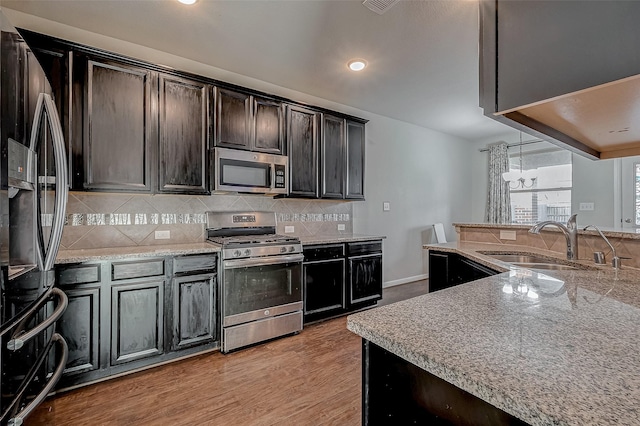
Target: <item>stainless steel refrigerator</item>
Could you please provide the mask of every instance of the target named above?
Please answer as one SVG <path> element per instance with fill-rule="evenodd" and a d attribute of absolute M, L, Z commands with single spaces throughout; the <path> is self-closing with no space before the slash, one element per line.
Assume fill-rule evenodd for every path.
<path fill-rule="evenodd" d="M 67 305 L 66 295 L 55 286 L 54 262 L 60 245 L 64 223 L 68 188 L 68 178 L 64 138 L 50 84 L 36 57 L 0 9 L 1 36 L 0 45 L 1 84 L 0 89 L 0 263 L 1 268 L 0 283 L 2 296 L 0 300 L 0 364 L 1 368 L 0 399 L 0 424 L 20 425 L 53 388 L 61 376 L 68 357 L 67 343 L 56 331 L 56 321 L 62 316 Z"/>

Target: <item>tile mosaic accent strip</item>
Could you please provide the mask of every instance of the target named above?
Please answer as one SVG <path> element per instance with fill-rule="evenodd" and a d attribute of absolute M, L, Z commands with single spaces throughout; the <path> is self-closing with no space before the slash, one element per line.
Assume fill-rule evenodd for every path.
<path fill-rule="evenodd" d="M 206 214 L 166 214 L 152 213 L 148 214 L 142 213 L 73 213 L 66 216 L 65 221 L 65 225 L 70 226 L 111 226 L 134 225 L 158 225 L 162 224 L 166 225 L 179 224 L 206 224 Z M 44 226 L 51 226 L 53 219 L 53 214 L 41 214 L 41 220 Z"/>
<path fill-rule="evenodd" d="M 304 213 L 300 214 L 296 213 L 280 213 L 277 217 L 278 222 L 344 222 L 350 220 L 350 214 L 346 213 L 323 214 L 309 213 Z"/>
<path fill-rule="evenodd" d="M 206 224 L 206 214 L 153 213 L 75 213 L 66 215 L 65 225 L 70 226 L 111 226 L 134 225 L 163 225 L 186 224 Z M 278 222 L 347 222 L 351 220 L 350 213 L 335 213 L 331 214 L 323 213 L 281 213 L 277 215 Z M 53 219 L 53 214 L 42 214 L 41 219 L 44 226 L 51 226 Z"/>

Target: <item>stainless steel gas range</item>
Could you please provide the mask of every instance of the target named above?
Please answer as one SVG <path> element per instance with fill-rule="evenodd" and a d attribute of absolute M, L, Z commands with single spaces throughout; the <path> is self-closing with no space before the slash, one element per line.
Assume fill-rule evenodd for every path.
<path fill-rule="evenodd" d="M 302 247 L 298 238 L 276 234 L 276 218 L 274 212 L 207 212 L 207 241 L 221 247 L 221 301 L 222 323 L 221 350 L 224 353 L 266 340 L 301 331 L 303 326 L 302 269 Z"/>

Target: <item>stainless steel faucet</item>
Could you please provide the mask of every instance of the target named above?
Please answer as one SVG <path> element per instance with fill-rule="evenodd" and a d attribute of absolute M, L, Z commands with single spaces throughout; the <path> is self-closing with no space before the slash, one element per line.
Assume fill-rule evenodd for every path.
<path fill-rule="evenodd" d="M 586 230 L 591 227 L 595 229 L 605 241 L 609 246 L 612 252 L 613 257 L 612 260 L 612 266 L 616 269 L 620 269 L 621 265 L 621 258 L 616 255 L 616 252 L 614 247 L 598 227 L 594 225 L 589 225 L 585 227 L 584 226 L 583 230 Z M 603 257 L 603 264 L 604 262 L 604 255 Z"/>
<path fill-rule="evenodd" d="M 543 221 L 536 224 L 528 231 L 533 234 L 539 234 L 542 229 L 547 226 L 554 226 L 560 229 L 563 233 L 566 239 L 567 245 L 567 260 L 578 260 L 578 241 L 577 243 L 578 230 L 576 222 L 576 218 L 577 214 L 573 214 L 568 220 L 566 225 L 555 221 Z"/>

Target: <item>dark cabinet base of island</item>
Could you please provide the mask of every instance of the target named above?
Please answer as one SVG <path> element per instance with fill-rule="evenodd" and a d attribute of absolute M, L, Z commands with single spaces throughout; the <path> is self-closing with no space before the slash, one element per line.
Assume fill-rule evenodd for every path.
<path fill-rule="evenodd" d="M 443 425 L 472 425 L 476 426 L 515 425 L 528 425 L 522 421 L 479 398 L 457 387 L 363 338 L 362 353 L 363 357 L 362 422 L 363 426 L 386 425 L 406 425 L 425 424 L 438 426 Z"/>

